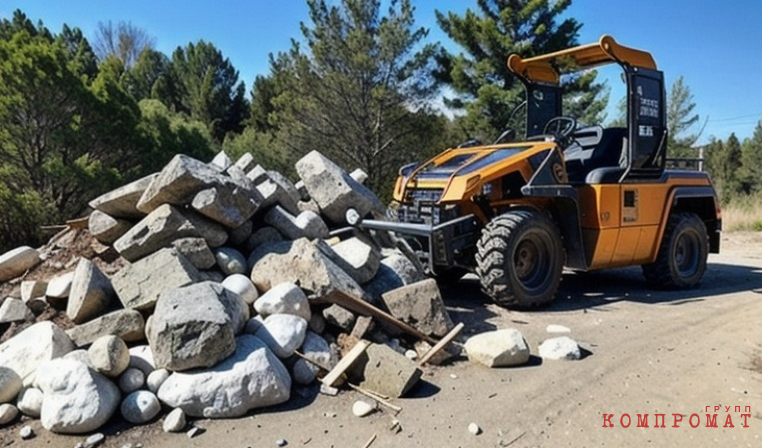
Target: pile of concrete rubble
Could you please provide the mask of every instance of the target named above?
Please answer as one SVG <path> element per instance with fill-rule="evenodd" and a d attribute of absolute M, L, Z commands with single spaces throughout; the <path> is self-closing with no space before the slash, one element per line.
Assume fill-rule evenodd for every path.
<path fill-rule="evenodd" d="M 310 385 L 321 379 L 324 392 L 331 393 L 346 381 L 357 389 L 397 398 L 408 392 L 421 375 L 420 360 L 435 362 L 447 356 L 447 350 L 432 346 L 441 339 L 451 340 L 457 330 L 446 311 L 435 281 L 425 279 L 420 265 L 405 244 L 388 234 L 371 234 L 347 226 L 345 215 L 351 207 L 362 216 L 382 217 L 384 208 L 378 198 L 362 184 L 363 172 L 348 173 L 316 151 L 295 164 L 300 181 L 295 184 L 281 174 L 256 166 L 248 153 L 234 164 L 222 152 L 209 164 L 179 154 L 160 172 L 93 199 L 86 229 L 68 228 L 39 251 L 25 246 L 0 255 L 0 282 L 15 286 L 0 308 L 0 326 L 15 325 L 19 331 L 0 345 L 0 426 L 14 420 L 19 413 L 41 420 L 42 427 L 57 433 L 88 433 L 96 430 L 119 413 L 128 423 L 143 424 L 164 415 L 165 431 L 182 431 L 186 417 L 225 418 L 289 401 L 293 385 Z M 29 273 L 56 254 L 58 241 L 86 231 L 97 240 L 93 257 L 77 257 L 50 278 L 31 279 Z M 63 319 L 47 321 L 50 309 L 66 313 Z M 101 270 L 105 259 L 118 260 Z"/>

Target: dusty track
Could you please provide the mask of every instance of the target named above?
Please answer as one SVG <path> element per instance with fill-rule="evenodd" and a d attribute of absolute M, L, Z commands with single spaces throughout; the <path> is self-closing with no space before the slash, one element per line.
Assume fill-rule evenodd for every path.
<path fill-rule="evenodd" d="M 527 367 L 489 370 L 461 360 L 450 366 L 428 369 L 412 398 L 394 401 L 404 409 L 397 416 L 403 430 L 397 434 L 388 429 L 393 415 L 385 409 L 361 420 L 351 415 L 351 403 L 362 396 L 347 391 L 334 398 L 316 394 L 315 388 L 299 391 L 288 405 L 234 420 L 196 422 L 207 431 L 193 439 L 161 432 L 160 422 L 122 432 L 116 426 L 109 427 L 105 447 L 122 447 L 126 442 L 151 447 L 189 446 L 252 447 L 275 446 L 276 439 L 285 438 L 289 447 L 362 447 L 375 434 L 372 447 L 607 446 L 718 446 L 751 447 L 762 446 L 762 373 L 750 369 L 754 358 L 762 355 L 762 234 L 735 233 L 723 236 L 723 254 L 710 256 L 710 266 L 700 289 L 683 292 L 657 291 L 646 288 L 638 269 L 625 269 L 592 274 L 565 273 L 558 300 L 550 307 L 536 312 L 510 312 L 491 304 L 479 292 L 475 281 L 467 279 L 443 292 L 455 321 L 465 321 L 468 334 L 507 326 L 521 329 L 535 354 L 540 341 L 553 336 L 545 332 L 547 324 L 560 324 L 573 329 L 569 335 L 591 354 L 579 362 L 545 361 L 534 357 Z M 13 431 L 14 446 L 72 446 L 83 438 L 52 436 L 32 421 L 40 436 L 24 443 L 17 438 L 19 424 L 1 431 Z M 717 418 L 718 428 L 706 428 L 706 406 L 723 405 Z M 752 407 L 747 429 L 733 406 Z M 476 437 L 466 430 L 469 422 L 476 422 L 484 432 Z M 648 428 L 637 428 L 637 414 L 649 414 Z M 724 407 L 730 405 L 734 428 L 722 428 L 727 414 Z M 666 428 L 654 428 L 656 414 L 666 414 Z M 626 412 L 633 419 L 630 428 L 621 428 L 620 416 Z M 613 414 L 614 428 L 603 428 L 603 414 Z M 694 412 L 702 418 L 698 428 L 690 428 L 689 418 Z M 679 428 L 673 428 L 673 414 L 685 415 Z"/>

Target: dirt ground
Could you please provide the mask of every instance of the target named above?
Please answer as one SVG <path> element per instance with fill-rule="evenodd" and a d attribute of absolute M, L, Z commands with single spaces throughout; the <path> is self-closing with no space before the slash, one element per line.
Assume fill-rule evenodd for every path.
<path fill-rule="evenodd" d="M 565 273 L 557 301 L 552 306 L 536 312 L 511 312 L 495 306 L 479 293 L 475 280 L 467 278 L 443 293 L 454 321 L 466 323 L 464 336 L 498 328 L 519 328 L 536 354 L 539 343 L 552 336 L 545 331 L 549 323 L 570 327 L 572 336 L 588 354 L 580 361 L 544 361 L 534 356 L 527 367 L 490 369 L 459 359 L 449 366 L 426 368 L 423 378 L 410 397 L 393 401 L 403 409 L 396 416 L 385 408 L 365 418 L 353 417 L 350 405 L 362 395 L 345 390 L 335 398 L 317 394 L 317 387 L 297 390 L 287 405 L 254 412 L 240 419 L 194 421 L 204 432 L 189 440 L 185 434 L 164 434 L 159 421 L 129 430 L 114 424 L 105 429 L 107 447 L 137 446 L 150 447 L 268 447 L 285 438 L 289 447 L 577 447 L 708 446 L 762 447 L 762 233 L 731 233 L 723 236 L 722 255 L 713 255 L 701 288 L 680 293 L 647 289 L 637 268 L 586 274 Z M 3 428 L 5 444 L 28 447 L 72 447 L 84 437 L 50 435 L 35 420 Z M 28 423 L 39 433 L 35 439 L 23 442 L 17 435 L 20 426 Z M 718 428 L 707 427 L 706 407 L 722 406 L 717 418 Z M 656 414 L 666 414 L 665 427 L 654 428 Z M 639 414 L 649 414 L 648 427 L 637 427 Z M 701 417 L 700 425 L 693 429 L 688 421 L 693 413 Z M 482 432 L 473 436 L 467 429 L 470 422 L 478 424 Z M 632 425 L 623 429 L 620 416 L 630 414 Z M 615 427 L 604 428 L 604 414 L 615 414 L 610 420 Z M 742 412 L 749 405 L 751 416 L 743 428 Z M 389 430 L 394 417 L 399 420 L 399 431 Z M 672 413 L 684 416 L 676 429 Z M 735 427 L 723 428 L 729 413 Z"/>

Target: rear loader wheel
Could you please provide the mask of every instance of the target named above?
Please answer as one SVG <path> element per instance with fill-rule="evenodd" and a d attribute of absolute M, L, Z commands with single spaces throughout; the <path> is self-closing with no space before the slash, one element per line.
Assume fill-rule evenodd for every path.
<path fill-rule="evenodd" d="M 482 286 L 482 290 L 501 306 L 520 308 L 527 308 L 545 304 L 552 301 L 560 282 L 564 259 L 561 237 L 556 225 L 544 214 L 536 210 L 523 209 L 508 212 L 493 219 L 485 228 L 477 244 L 476 271 Z"/>
<path fill-rule="evenodd" d="M 708 237 L 706 227 L 701 219 L 695 213 L 676 213 L 669 218 L 655 262 L 642 265 L 643 274 L 646 280 L 658 287 L 674 289 L 685 289 L 697 286 L 706 270 L 708 253 Z"/>

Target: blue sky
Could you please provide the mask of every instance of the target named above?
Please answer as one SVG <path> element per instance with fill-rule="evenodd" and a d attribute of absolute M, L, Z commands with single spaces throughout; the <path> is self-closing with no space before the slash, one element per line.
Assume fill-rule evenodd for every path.
<path fill-rule="evenodd" d="M 708 119 L 701 141 L 707 141 L 711 135 L 724 139 L 733 131 L 741 138 L 751 136 L 755 125 L 762 117 L 762 87 L 753 81 L 762 78 L 762 27 L 758 24 L 762 15 L 762 2 L 747 0 L 732 0 L 699 2 L 687 0 L 576 0 L 566 12 L 583 24 L 579 40 L 581 44 L 595 41 L 603 34 L 612 34 L 620 43 L 650 51 L 665 74 L 669 84 L 681 74 L 693 93 L 702 122 Z M 192 0 L 177 1 L 17 0 L 0 0 L 0 17 L 9 18 L 15 9 L 22 9 L 33 21 L 42 20 L 53 32 L 59 32 L 64 23 L 81 28 L 88 38 L 92 38 L 99 22 L 131 22 L 155 37 L 157 49 L 169 55 L 175 48 L 201 39 L 211 42 L 229 58 L 249 88 L 255 75 L 268 73 L 268 53 L 288 50 L 292 38 L 300 39 L 299 22 L 308 20 L 306 3 L 302 0 L 220 0 L 216 2 Z M 460 13 L 475 6 L 475 0 L 413 0 L 419 25 L 430 28 L 430 39 L 458 50 L 436 26 L 434 9 Z M 618 78 L 611 73 L 612 98 L 622 94 Z"/>

